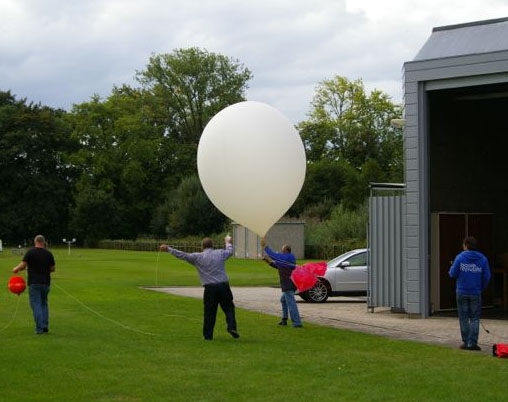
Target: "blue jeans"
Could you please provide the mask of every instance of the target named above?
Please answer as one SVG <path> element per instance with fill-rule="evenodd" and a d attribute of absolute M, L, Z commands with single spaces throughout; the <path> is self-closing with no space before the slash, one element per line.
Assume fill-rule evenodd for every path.
<path fill-rule="evenodd" d="M 469 295 L 457 294 L 457 304 L 459 319 L 461 335 L 463 343 L 469 348 L 477 345 L 479 333 L 479 323 L 481 311 L 481 295 Z"/>
<path fill-rule="evenodd" d="M 283 292 L 280 300 L 282 307 L 282 319 L 287 319 L 289 314 L 293 323 L 293 326 L 297 326 L 301 325 L 301 321 L 300 317 L 294 294 L 295 292 L 292 290 L 288 290 Z"/>
<path fill-rule="evenodd" d="M 31 284 L 29 288 L 29 294 L 30 306 L 31 306 L 36 327 L 36 333 L 41 334 L 39 333 L 47 332 L 48 328 L 49 313 L 48 308 L 48 294 L 50 289 L 50 285 L 40 284 Z"/>

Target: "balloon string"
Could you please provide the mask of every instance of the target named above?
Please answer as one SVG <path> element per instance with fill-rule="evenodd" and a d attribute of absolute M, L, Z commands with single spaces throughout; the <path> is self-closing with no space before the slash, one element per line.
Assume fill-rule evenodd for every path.
<path fill-rule="evenodd" d="M 156 336 L 160 335 L 154 333 L 142 331 L 135 328 L 130 327 L 120 322 L 107 317 L 93 309 L 88 306 L 65 290 L 59 285 L 55 284 L 54 286 L 58 288 L 69 297 L 74 300 L 84 308 L 101 318 L 122 328 L 133 332 L 142 334 L 147 335 Z"/>
<path fill-rule="evenodd" d="M 19 294 L 18 296 L 18 300 L 16 306 L 15 311 L 12 318 L 11 318 L 10 322 L 1 329 L 0 328 L 0 332 L 4 331 L 6 329 L 13 323 L 16 318 L 21 298 Z"/>
<path fill-rule="evenodd" d="M 157 254 L 156 264 L 155 277 L 155 286 L 158 287 L 158 276 L 159 264 L 160 252 L 160 248 Z"/>
<path fill-rule="evenodd" d="M 157 253 L 156 263 L 155 272 L 155 288 L 158 288 L 159 286 L 158 274 L 159 270 L 159 260 L 161 252 L 160 248 Z M 160 304 L 161 302 L 159 297 L 157 297 L 157 303 L 158 311 L 162 310 L 161 309 L 161 305 Z"/>
<path fill-rule="evenodd" d="M 184 318 L 188 320 L 197 322 L 201 322 L 201 320 L 200 319 L 192 318 L 182 315 L 170 314 L 169 314 L 163 314 L 166 316 L 171 317 L 175 317 Z"/>

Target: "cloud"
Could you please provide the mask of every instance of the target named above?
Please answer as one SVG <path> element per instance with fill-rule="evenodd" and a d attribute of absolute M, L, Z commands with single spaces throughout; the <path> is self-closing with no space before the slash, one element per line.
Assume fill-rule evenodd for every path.
<path fill-rule="evenodd" d="M 396 102 L 401 102 L 402 70 L 403 63 L 413 58 L 431 33 L 432 27 L 508 15 L 508 4 L 501 0 L 487 0 L 483 1 L 393 0 L 382 2 L 374 0 L 287 0 L 246 2 L 237 0 L 186 1 L 140 0 L 3 0 L 0 4 L 0 90 L 13 90 L 17 96 L 56 107 L 70 108 L 72 104 L 86 101 L 96 93 L 106 98 L 114 85 L 132 84 L 135 72 L 144 68 L 152 53 L 166 53 L 178 48 L 196 46 L 232 57 L 245 64 L 254 74 L 247 98 L 268 102 L 278 108 L 296 123 L 305 118 L 315 88 L 319 81 L 341 75 L 353 79 L 362 78 L 368 88 L 375 88 L 388 92 Z"/>

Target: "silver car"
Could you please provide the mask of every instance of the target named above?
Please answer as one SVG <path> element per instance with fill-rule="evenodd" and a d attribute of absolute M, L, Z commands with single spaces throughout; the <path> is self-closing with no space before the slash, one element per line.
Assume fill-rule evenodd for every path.
<path fill-rule="evenodd" d="M 326 301 L 329 296 L 358 296 L 367 294 L 368 271 L 367 260 L 367 249 L 357 249 L 345 253 L 335 258 L 327 263 L 327 271 L 323 277 L 319 277 L 318 281 L 314 287 L 298 295 L 306 301 L 318 303 Z"/>

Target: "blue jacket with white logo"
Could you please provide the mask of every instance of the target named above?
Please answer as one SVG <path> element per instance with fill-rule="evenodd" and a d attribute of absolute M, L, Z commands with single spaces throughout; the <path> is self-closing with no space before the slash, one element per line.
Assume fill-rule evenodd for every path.
<path fill-rule="evenodd" d="M 490 269 L 487 258 L 480 251 L 466 250 L 457 255 L 449 271 L 449 276 L 456 279 L 456 293 L 466 295 L 480 295 L 483 290 L 487 287 L 491 277 Z"/>

